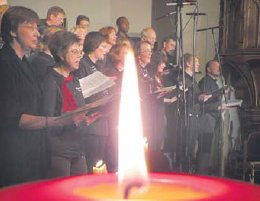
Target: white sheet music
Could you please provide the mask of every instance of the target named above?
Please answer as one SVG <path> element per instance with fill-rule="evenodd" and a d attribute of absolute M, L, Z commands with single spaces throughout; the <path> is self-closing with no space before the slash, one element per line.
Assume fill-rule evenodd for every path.
<path fill-rule="evenodd" d="M 79 80 L 82 91 L 84 98 L 90 97 L 90 96 L 107 89 L 111 87 L 116 83 L 108 77 L 102 73 L 98 71 L 96 71 L 90 75 Z"/>
<path fill-rule="evenodd" d="M 158 89 L 152 93 L 157 93 L 166 92 L 167 93 L 173 91 L 175 88 L 176 90 L 176 85 L 172 86 L 171 86 Z"/>
<path fill-rule="evenodd" d="M 243 100 L 239 99 L 236 99 L 232 100 L 228 100 L 226 104 L 224 103 L 227 107 L 241 107 Z"/>

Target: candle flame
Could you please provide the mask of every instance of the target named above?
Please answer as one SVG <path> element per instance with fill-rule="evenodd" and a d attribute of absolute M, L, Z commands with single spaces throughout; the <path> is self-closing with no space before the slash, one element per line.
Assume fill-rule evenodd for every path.
<path fill-rule="evenodd" d="M 139 183 L 146 183 L 148 178 L 144 152 L 143 137 L 143 130 L 141 118 L 141 112 L 139 92 L 138 83 L 137 73 L 134 56 L 133 52 L 129 52 L 126 56 L 125 63 L 123 78 L 122 82 L 121 97 L 119 117 L 119 151 L 118 155 L 119 159 L 118 167 L 118 177 L 119 183 L 127 186 L 132 184 Z"/>
<path fill-rule="evenodd" d="M 96 167 L 99 168 L 104 164 L 103 160 L 99 160 L 96 164 L 95 168 Z"/>
<path fill-rule="evenodd" d="M 107 174 L 108 172 L 107 171 L 107 167 L 105 163 L 101 160 L 100 160 L 95 164 L 97 165 L 93 167 L 93 174 Z"/>

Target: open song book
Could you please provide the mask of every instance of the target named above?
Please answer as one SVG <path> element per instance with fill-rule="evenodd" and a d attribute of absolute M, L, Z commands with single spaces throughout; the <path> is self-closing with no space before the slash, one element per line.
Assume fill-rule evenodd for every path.
<path fill-rule="evenodd" d="M 110 102 L 113 96 L 107 96 L 105 97 L 104 97 L 96 101 L 90 103 L 78 108 L 75 110 L 67 112 L 63 114 L 59 117 L 54 120 L 61 120 L 61 119 L 70 117 L 77 114 L 85 112 L 85 113 L 92 109 L 102 106 L 103 106 L 109 102 L 109 100 Z"/>
<path fill-rule="evenodd" d="M 96 71 L 90 75 L 79 80 L 83 95 L 85 99 L 95 94 L 105 90 L 115 85 L 115 82 L 108 77 L 102 73 L 98 71 Z"/>
<path fill-rule="evenodd" d="M 95 94 L 105 90 L 115 85 L 115 82 L 108 77 L 106 76 L 102 73 L 98 71 L 96 71 L 90 75 L 79 80 L 83 95 L 84 98 L 87 98 Z M 95 108 L 102 106 L 109 102 L 112 98 L 112 96 L 107 96 L 98 100 L 85 105 L 72 111 L 68 112 L 65 113 L 55 120 L 57 120 L 65 118 L 70 117 L 79 113 L 86 112 L 87 112 L 94 109 Z"/>

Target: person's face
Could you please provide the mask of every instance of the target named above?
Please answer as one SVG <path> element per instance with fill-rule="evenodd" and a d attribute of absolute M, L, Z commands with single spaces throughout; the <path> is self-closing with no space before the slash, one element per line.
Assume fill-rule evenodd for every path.
<path fill-rule="evenodd" d="M 129 21 L 125 18 L 123 19 L 122 19 L 120 24 L 119 27 L 120 30 L 125 33 L 128 33 L 129 29 Z"/>
<path fill-rule="evenodd" d="M 145 65 L 148 65 L 146 64 L 150 63 L 152 54 L 152 49 L 151 45 L 147 43 L 143 43 L 141 46 L 141 49 L 139 57 L 141 62 Z"/>
<path fill-rule="evenodd" d="M 166 66 L 165 62 L 161 62 L 158 66 L 157 68 L 157 72 L 160 73 L 162 73 L 164 69 Z"/>
<path fill-rule="evenodd" d="M 199 60 L 196 56 L 194 60 L 195 62 L 195 66 L 194 64 L 195 70 L 193 71 L 198 72 L 199 72 L 200 65 Z M 187 62 L 187 66 L 192 70 L 193 70 L 193 59 L 192 57 L 190 62 Z"/>
<path fill-rule="evenodd" d="M 176 41 L 172 39 L 168 40 L 170 41 L 164 43 L 164 49 L 167 54 L 172 55 L 176 48 Z"/>
<path fill-rule="evenodd" d="M 64 21 L 64 17 L 65 18 L 64 14 L 60 13 L 57 14 L 59 15 L 54 16 L 56 15 L 51 15 L 50 17 L 51 25 L 59 26 L 63 26 L 62 25 Z"/>
<path fill-rule="evenodd" d="M 75 43 L 71 45 L 70 45 L 67 51 L 66 56 L 66 62 L 68 65 L 69 70 L 72 71 L 77 70 L 79 67 L 79 63 L 82 56 L 82 51 L 80 47 L 80 44 L 76 43 Z"/>
<path fill-rule="evenodd" d="M 145 38 L 145 41 L 149 43 L 150 45 L 151 43 L 152 48 L 153 48 L 156 41 L 156 33 L 154 31 L 150 30 L 147 34 Z"/>
<path fill-rule="evenodd" d="M 195 72 L 199 72 L 200 65 L 199 60 L 198 58 L 195 58 L 195 66 L 194 64 L 195 68 Z"/>
<path fill-rule="evenodd" d="M 106 54 L 107 54 L 111 47 L 112 46 L 105 42 L 102 42 L 94 52 L 95 52 L 95 56 L 97 59 L 98 60 L 102 60 L 104 59 Z"/>
<path fill-rule="evenodd" d="M 84 28 L 85 30 L 86 28 L 87 33 L 90 25 L 90 24 L 88 20 L 82 20 L 79 22 L 79 26 Z"/>
<path fill-rule="evenodd" d="M 208 72 L 212 75 L 216 77 L 218 77 L 220 74 L 220 67 L 219 62 L 212 62 L 211 66 L 208 68 Z"/>
<path fill-rule="evenodd" d="M 29 51 L 33 49 L 36 49 L 39 35 L 37 24 L 36 22 L 25 22 L 19 25 L 18 26 L 17 33 L 15 33 L 11 32 L 11 34 L 14 38 L 20 45 L 24 51 Z"/>
<path fill-rule="evenodd" d="M 116 32 L 113 30 L 108 36 L 108 43 L 112 44 L 110 45 L 115 45 L 116 43 L 117 35 L 116 37 Z"/>

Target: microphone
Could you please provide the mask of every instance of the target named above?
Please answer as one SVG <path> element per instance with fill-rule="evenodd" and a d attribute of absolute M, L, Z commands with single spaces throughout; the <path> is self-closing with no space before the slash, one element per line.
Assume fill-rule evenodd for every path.
<path fill-rule="evenodd" d="M 170 3 L 166 3 L 167 6 L 171 6 L 182 5 L 196 5 L 197 1 L 198 0 L 177 0 L 177 1 Z"/>
<path fill-rule="evenodd" d="M 206 13 L 186 13 L 186 15 L 190 15 L 197 16 L 202 15 L 206 15 Z"/>
<path fill-rule="evenodd" d="M 154 19 L 157 20 L 158 20 L 169 16 L 178 12 L 174 11 L 169 13 L 168 13 L 164 15 L 160 16 Z"/>
<path fill-rule="evenodd" d="M 211 30 L 223 27 L 224 26 L 215 26 L 213 27 L 204 28 L 200 29 L 197 29 L 197 32 L 209 30 Z"/>

